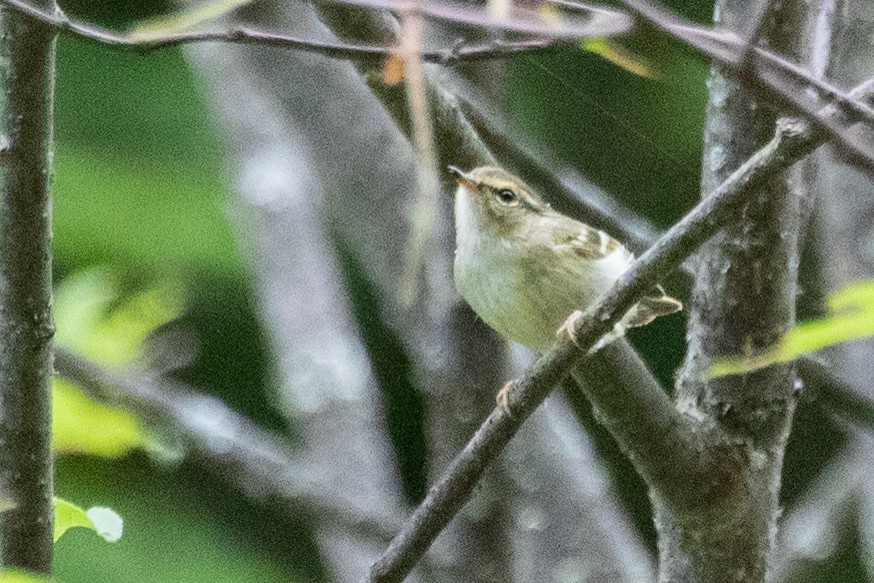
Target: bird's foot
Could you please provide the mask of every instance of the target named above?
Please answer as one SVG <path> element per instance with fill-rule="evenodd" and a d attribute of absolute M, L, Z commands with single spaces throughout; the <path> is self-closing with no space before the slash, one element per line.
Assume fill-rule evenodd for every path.
<path fill-rule="evenodd" d="M 556 336 L 559 337 L 563 332 L 567 334 L 572 342 L 579 347 L 578 341 L 574 329 L 576 321 L 583 315 L 580 310 L 576 310 L 571 314 L 556 332 Z"/>
<path fill-rule="evenodd" d="M 505 413 L 512 416 L 509 407 L 509 392 L 512 386 L 512 381 L 507 381 L 499 391 L 496 396 L 496 403 L 499 408 Z"/>

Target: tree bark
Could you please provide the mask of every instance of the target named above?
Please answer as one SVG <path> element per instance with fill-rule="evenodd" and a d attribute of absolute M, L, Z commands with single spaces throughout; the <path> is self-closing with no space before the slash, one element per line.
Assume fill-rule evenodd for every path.
<path fill-rule="evenodd" d="M 0 459 L 0 483 L 3 498 L 14 505 L 3 517 L 0 557 L 4 566 L 50 574 L 52 561 L 53 473 L 51 446 L 51 394 L 53 325 L 51 275 L 51 208 L 50 187 L 55 45 L 54 30 L 4 8 L 0 12 L 2 32 L 2 77 L 4 101 L 0 132 L 4 137 L 0 157 L 0 343 Z M 38 2 L 41 8 L 54 10 L 53 0 Z"/>
<path fill-rule="evenodd" d="M 772 181 L 744 207 L 742 221 L 724 230 L 694 255 L 692 273 L 696 274 L 689 316 L 688 351 L 678 384 L 678 408 L 699 421 L 702 438 L 720 436 L 742 467 L 731 496 L 711 500 L 706 508 L 681 509 L 654 494 L 655 519 L 659 537 L 661 579 L 665 581 L 765 581 L 774 544 L 783 457 L 795 406 L 794 370 L 791 365 L 774 366 L 754 373 L 707 380 L 706 370 L 713 358 L 741 354 L 771 346 L 794 322 L 802 194 L 790 170 Z M 708 193 L 769 138 L 778 112 L 719 67 L 714 65 L 710 76 L 701 192 Z M 797 57 L 807 14 L 802 6 L 789 2 L 767 6 L 760 30 L 762 41 L 784 54 Z M 715 23 L 744 33 L 750 26 L 749 15 L 757 13 L 758 2 L 745 0 L 719 0 L 716 7 Z"/>

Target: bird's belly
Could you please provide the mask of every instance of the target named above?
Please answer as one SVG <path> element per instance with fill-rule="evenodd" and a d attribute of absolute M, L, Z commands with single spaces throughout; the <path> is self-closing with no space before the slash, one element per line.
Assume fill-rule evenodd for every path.
<path fill-rule="evenodd" d="M 461 266 L 456 262 L 455 275 L 456 285 L 460 293 L 479 317 L 487 324 L 505 337 L 519 341 L 517 330 L 519 326 L 517 309 L 518 282 L 510 270 L 501 265 L 483 269 L 472 266 Z"/>
<path fill-rule="evenodd" d="M 460 261 L 456 256 L 455 277 L 458 290 L 482 320 L 506 338 L 523 344 L 536 351 L 544 350 L 554 341 L 556 330 L 574 310 L 584 308 L 612 283 L 613 277 L 595 279 L 583 272 L 564 272 L 547 268 L 535 271 L 509 262 L 519 258 L 502 259 L 496 257 L 488 264 Z"/>

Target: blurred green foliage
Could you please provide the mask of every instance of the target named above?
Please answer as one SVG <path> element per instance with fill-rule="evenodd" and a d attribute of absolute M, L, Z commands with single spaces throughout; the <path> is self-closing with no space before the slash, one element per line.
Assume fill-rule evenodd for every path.
<path fill-rule="evenodd" d="M 107 268 L 90 268 L 70 274 L 58 285 L 55 294 L 56 343 L 104 365 L 124 365 L 132 371 L 146 359 L 145 341 L 157 328 L 178 318 L 183 306 L 183 296 L 178 282 L 170 280 L 159 282 L 153 287 L 120 297 L 116 278 Z M 136 417 L 128 411 L 99 403 L 87 397 L 82 390 L 59 377 L 53 384 L 53 450 L 58 453 L 83 453 L 111 458 L 120 457 L 135 448 L 160 449 Z"/>
<path fill-rule="evenodd" d="M 101 361 L 120 362 L 132 357 L 149 331 L 161 323 L 160 313 L 146 318 L 156 299 L 136 295 L 137 291 L 162 282 L 183 280 L 190 293 L 180 325 L 189 328 L 201 347 L 197 361 L 178 374 L 186 379 L 214 390 L 239 409 L 275 424 L 264 390 L 267 376 L 264 344 L 252 307 L 249 273 L 242 262 L 224 206 L 227 189 L 220 145 L 193 75 L 178 51 L 166 51 L 143 57 L 64 37 L 58 39 L 54 208 L 57 282 L 76 272 L 81 287 L 66 307 L 64 293 L 58 294 L 58 342 L 68 341 Z M 99 538 L 72 531 L 56 544 L 56 580 L 64 582 L 216 582 L 312 580 L 319 568 L 293 569 L 268 556 L 272 541 L 260 541 L 259 529 L 242 527 L 254 509 L 235 503 L 222 505 L 219 498 L 207 504 L 177 498 L 184 471 L 156 477 L 153 462 L 142 458 L 133 467 L 144 473 L 133 483 L 121 478 L 119 462 L 88 466 L 86 457 L 65 455 L 58 460 L 56 492 L 76 502 L 111 506 L 125 517 L 129 531 L 110 551 Z M 98 406 L 85 399 L 77 389 L 61 383 L 55 398 L 57 448 L 118 456 L 147 440 L 138 421 L 125 412 Z M 121 27 L 130 20 L 117 17 L 129 7 L 110 4 L 102 14 L 92 5 L 83 17 Z M 89 416 L 91 443 L 83 443 L 81 425 L 69 420 L 76 414 Z M 81 281 L 80 269 L 101 265 L 104 277 L 91 272 L 91 282 Z M 84 332 L 95 325 L 104 329 L 83 345 Z M 183 306 L 178 300 L 165 316 L 175 316 Z M 148 15 L 148 6 L 126 14 L 139 17 Z M 238 513 L 226 517 L 222 509 L 237 507 Z M 137 311 L 124 318 L 124 309 Z"/>
<path fill-rule="evenodd" d="M 773 347 L 760 352 L 723 358 L 711 364 L 710 374 L 714 377 L 748 373 L 773 364 L 789 362 L 805 354 L 811 353 L 833 345 L 863 338 L 874 335 L 874 279 L 852 283 L 828 296 L 828 316 L 798 323 L 784 334 Z"/>

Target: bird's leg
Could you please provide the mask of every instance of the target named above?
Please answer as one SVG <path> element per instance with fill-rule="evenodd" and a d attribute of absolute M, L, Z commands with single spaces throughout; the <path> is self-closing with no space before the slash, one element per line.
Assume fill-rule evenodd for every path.
<path fill-rule="evenodd" d="M 576 321 L 583 315 L 580 310 L 576 310 L 568 317 L 564 323 L 560 326 L 556 332 L 556 336 L 559 337 L 563 331 L 567 333 L 572 342 L 576 345 L 579 346 L 577 338 L 574 329 Z"/>
<path fill-rule="evenodd" d="M 509 408 L 509 392 L 512 386 L 512 381 L 507 381 L 499 391 L 496 396 L 496 402 L 499 408 L 508 415 L 512 415 Z"/>

